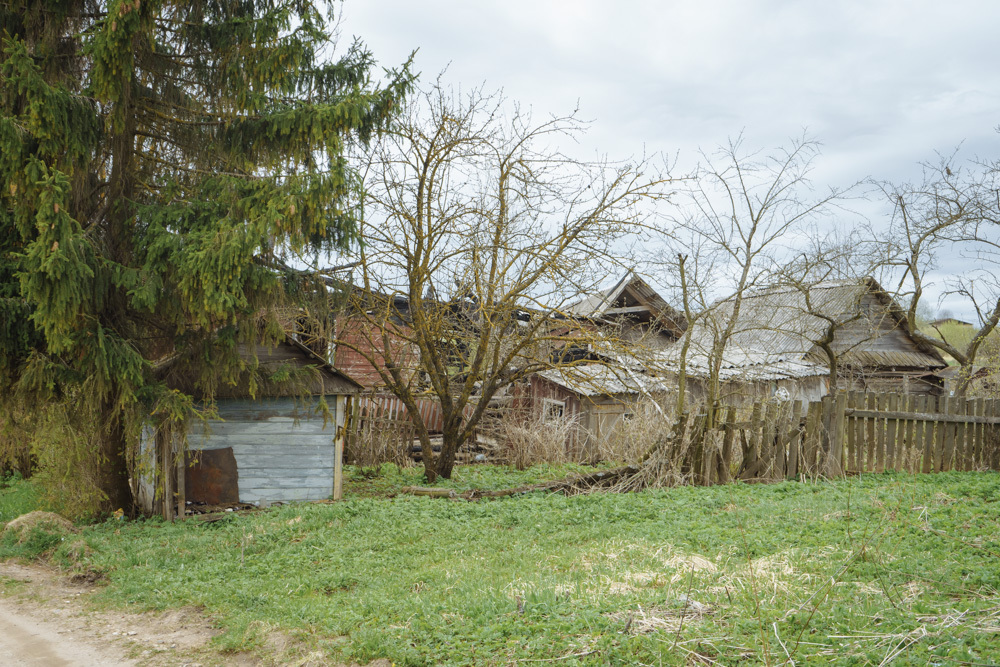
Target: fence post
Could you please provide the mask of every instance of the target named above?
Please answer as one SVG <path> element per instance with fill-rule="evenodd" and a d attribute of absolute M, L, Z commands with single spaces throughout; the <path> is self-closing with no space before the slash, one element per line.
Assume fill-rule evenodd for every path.
<path fill-rule="evenodd" d="M 790 421 L 790 427 L 787 464 L 786 479 L 793 479 L 797 478 L 799 467 L 799 462 L 802 457 L 802 450 L 804 438 L 804 430 L 802 427 L 802 419 L 806 416 L 802 414 L 803 403 L 800 401 L 794 401 L 792 409 L 792 417 Z"/>

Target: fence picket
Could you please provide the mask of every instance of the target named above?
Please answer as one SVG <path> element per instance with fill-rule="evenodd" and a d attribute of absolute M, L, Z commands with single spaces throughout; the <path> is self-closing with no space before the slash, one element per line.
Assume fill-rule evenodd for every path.
<path fill-rule="evenodd" d="M 947 469 L 948 455 L 948 438 L 950 430 L 946 422 L 935 422 L 935 461 L 934 472 L 940 472 Z M 938 402 L 938 412 L 942 414 L 950 414 L 950 397 L 941 397 Z"/>
<path fill-rule="evenodd" d="M 786 479 L 793 479 L 797 478 L 803 437 L 802 420 L 804 416 L 802 412 L 803 405 L 801 401 L 795 401 L 792 410 L 792 416 L 790 422 L 790 437 L 788 445 L 788 455 L 786 471 Z"/>
<path fill-rule="evenodd" d="M 895 462 L 897 451 L 896 437 L 898 422 L 896 419 L 887 419 L 885 430 L 885 470 L 894 470 Z M 892 394 L 885 397 L 884 403 L 888 411 L 896 412 L 899 408 L 899 395 Z"/>
<path fill-rule="evenodd" d="M 865 420 L 856 416 L 852 418 L 853 424 L 853 430 L 855 434 L 855 468 L 856 472 L 861 473 L 866 471 L 865 464 L 866 438 L 865 440 Z M 853 400 L 855 408 L 863 410 L 866 406 L 866 400 L 865 395 L 859 392 L 853 392 Z"/>
<path fill-rule="evenodd" d="M 982 440 L 982 463 L 985 468 L 991 470 L 997 469 L 996 462 L 997 449 L 995 442 L 995 435 L 998 427 L 991 425 L 984 425 Z M 996 415 L 995 404 L 993 399 L 984 400 L 984 416 L 992 417 Z"/>
<path fill-rule="evenodd" d="M 966 441 L 968 429 L 966 423 L 959 423 L 955 425 L 955 445 L 952 468 L 953 470 L 962 471 L 967 470 L 966 465 Z M 957 400 L 952 405 L 953 413 L 960 415 L 968 415 L 969 402 L 964 400 Z"/>
<path fill-rule="evenodd" d="M 897 467 L 897 470 L 909 472 L 914 472 L 917 465 L 915 462 L 919 455 L 916 450 L 914 440 L 917 421 L 912 419 L 905 421 L 902 438 L 903 444 L 903 458 L 901 467 Z M 904 410 L 911 413 L 916 411 L 916 396 L 912 395 L 905 396 Z"/>
<path fill-rule="evenodd" d="M 720 484 L 725 484 L 732 481 L 732 469 L 733 443 L 737 430 L 733 424 L 735 422 L 736 412 L 735 407 L 730 406 L 727 411 L 725 422 L 725 432 L 720 457 L 718 462 L 717 479 Z"/>

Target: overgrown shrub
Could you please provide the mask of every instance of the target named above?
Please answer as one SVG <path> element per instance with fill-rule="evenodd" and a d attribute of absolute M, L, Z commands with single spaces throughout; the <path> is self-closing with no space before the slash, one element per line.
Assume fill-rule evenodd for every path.
<path fill-rule="evenodd" d="M 93 429 L 88 433 L 76 427 L 63 411 L 57 408 L 51 408 L 40 414 L 32 440 L 32 451 L 36 460 L 36 469 L 33 479 L 40 494 L 42 504 L 56 512 L 73 520 L 95 518 L 100 510 L 100 503 L 106 498 L 100 489 L 96 456 L 97 446 Z"/>
<path fill-rule="evenodd" d="M 496 420 L 491 429 L 497 442 L 499 456 L 518 470 L 523 470 L 532 465 L 543 463 L 562 463 L 569 462 L 577 458 L 570 446 L 573 436 L 582 436 L 577 418 L 569 416 L 556 417 L 548 416 L 544 418 L 511 411 Z"/>
<path fill-rule="evenodd" d="M 597 443 L 598 451 L 601 460 L 612 461 L 628 464 L 636 463 L 655 445 L 663 441 L 669 436 L 674 420 L 672 406 L 656 406 L 647 400 L 631 406 L 624 416 L 619 418 L 610 434 Z"/>
<path fill-rule="evenodd" d="M 347 449 L 345 453 L 345 460 L 366 470 L 378 470 L 383 463 L 391 463 L 401 467 L 407 467 L 415 465 L 411 455 L 413 440 L 412 428 L 404 422 L 393 420 L 367 420 L 362 420 L 356 431 L 347 441 Z"/>
<path fill-rule="evenodd" d="M 33 458 L 31 448 L 31 435 L 33 431 L 33 419 L 31 414 L 13 400 L 9 400 L 0 405 L 0 476 L 14 472 L 25 478 L 30 477 L 33 471 Z"/>

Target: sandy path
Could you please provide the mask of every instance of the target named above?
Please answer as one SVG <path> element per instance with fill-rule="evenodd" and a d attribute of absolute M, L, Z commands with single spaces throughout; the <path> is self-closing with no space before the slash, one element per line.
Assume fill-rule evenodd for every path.
<path fill-rule="evenodd" d="M 20 603 L 0 598 L 0 664 L 7 666 L 54 667 L 70 666 L 77 667 L 135 665 L 134 661 L 128 660 L 121 649 L 115 645 L 101 642 L 95 637 L 86 635 L 80 629 L 74 628 L 61 619 L 51 621 L 40 618 L 37 611 Z"/>
<path fill-rule="evenodd" d="M 98 589 L 85 581 L 76 584 L 63 573 L 41 565 L 0 561 L 0 666 L 78 667 L 134 665 L 138 666 L 219 665 L 255 665 L 259 662 L 248 655 L 222 656 L 206 649 L 207 642 L 216 632 L 198 609 L 176 609 L 168 612 L 139 614 L 110 610 L 95 611 L 87 599 Z"/>

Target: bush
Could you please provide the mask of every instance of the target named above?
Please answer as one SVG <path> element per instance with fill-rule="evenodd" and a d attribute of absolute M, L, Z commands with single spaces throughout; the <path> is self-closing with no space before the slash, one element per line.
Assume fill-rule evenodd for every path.
<path fill-rule="evenodd" d="M 413 439 L 413 429 L 410 423 L 394 420 L 363 419 L 355 432 L 347 441 L 347 448 L 345 452 L 345 460 L 367 471 L 378 470 L 382 464 L 391 463 L 401 467 L 409 467 L 415 465 L 411 455 Z"/>
<path fill-rule="evenodd" d="M 598 450 L 601 459 L 629 464 L 636 463 L 656 444 L 664 440 L 670 435 L 674 419 L 671 411 L 672 407 L 661 407 L 659 411 L 652 403 L 645 401 L 635 405 L 621 418 L 617 421 L 611 434 L 598 443 Z"/>
<path fill-rule="evenodd" d="M 511 411 L 496 421 L 493 429 L 501 458 L 517 469 L 524 470 L 532 465 L 544 463 L 567 463 L 575 457 L 571 454 L 568 444 L 575 433 L 580 434 L 578 420 L 572 417 L 530 417 Z"/>

